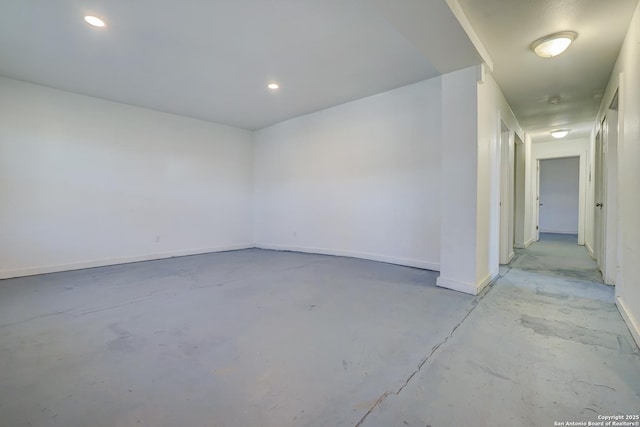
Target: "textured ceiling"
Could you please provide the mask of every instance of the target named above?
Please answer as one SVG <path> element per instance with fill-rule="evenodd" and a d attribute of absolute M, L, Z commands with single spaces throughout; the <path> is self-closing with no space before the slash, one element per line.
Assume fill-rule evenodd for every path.
<path fill-rule="evenodd" d="M 444 1 L 405 0 L 400 4 L 383 0 L 259 0 L 211 1 L 185 0 L 172 2 L 149 0 L 21 0 L 0 2 L 0 75 L 110 100 L 222 123 L 248 129 L 256 129 L 293 117 L 408 84 L 482 62 L 480 57 Z M 87 13 L 105 18 L 107 29 L 94 29 L 82 20 Z M 265 86 L 272 80 L 280 81 L 281 91 L 270 93 Z"/>
<path fill-rule="evenodd" d="M 636 5 L 638 0 L 460 0 L 461 6 L 494 62 L 494 76 L 525 131 L 531 135 L 534 141 L 542 141 L 551 139 L 548 132 L 554 128 L 572 128 L 571 136 L 585 136 L 589 133 Z M 574 30 L 579 36 L 566 52 L 554 58 L 546 59 L 537 57 L 528 47 L 534 40 L 552 33 L 566 30 Z M 559 96 L 560 102 L 554 105 L 549 100 Z"/>

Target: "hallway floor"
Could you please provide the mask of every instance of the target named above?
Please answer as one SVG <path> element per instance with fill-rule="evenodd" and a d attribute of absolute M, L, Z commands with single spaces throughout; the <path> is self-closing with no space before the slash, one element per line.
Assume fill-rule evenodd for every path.
<path fill-rule="evenodd" d="M 483 295 L 475 297 L 435 287 L 435 272 L 355 259 L 253 249 L 83 270 L 0 281 L 0 426 L 124 427 L 129 426 L 433 426 L 553 426 L 554 421 L 596 421 L 598 415 L 637 414 L 640 410 L 640 353 L 613 303 L 613 288 L 601 284 L 593 262 L 571 237 L 549 235 L 522 252 Z"/>
<path fill-rule="evenodd" d="M 501 270 L 501 276 L 490 288 L 475 309 L 455 331 L 447 342 L 398 395 L 392 394 L 367 417 L 365 425 L 378 426 L 554 426 L 554 422 L 582 421 L 599 421 L 598 415 L 640 415 L 640 352 L 614 304 L 614 288 L 602 284 L 600 272 L 584 248 L 578 245 L 576 236 L 547 234 L 525 250 L 519 250 L 511 265 Z"/>

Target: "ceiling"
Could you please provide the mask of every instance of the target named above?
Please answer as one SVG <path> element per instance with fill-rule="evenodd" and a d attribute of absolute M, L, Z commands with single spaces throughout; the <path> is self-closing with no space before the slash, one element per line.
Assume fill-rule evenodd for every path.
<path fill-rule="evenodd" d="M 444 1 L 405 0 L 402 10 L 390 6 L 388 0 L 192 0 L 170 1 L 144 0 L 21 0 L 1 2 L 0 7 L 0 75 L 78 93 L 253 130 L 293 117 L 426 79 L 481 62 L 481 58 Z M 99 16 L 108 23 L 105 29 L 94 29 L 82 20 L 88 14 Z M 269 81 L 278 81 L 282 88 L 274 93 L 266 88 Z M 441 42 L 441 36 L 448 40 L 445 47 Z"/>
<path fill-rule="evenodd" d="M 254 130 L 297 116 L 484 62 L 479 52 L 493 64 L 493 74 L 524 129 L 537 141 L 549 139 L 549 129 L 571 127 L 573 136 L 588 135 L 603 92 L 638 0 L 348 0 L 183 0 L 176 2 L 149 0 L 19 0 L 0 3 L 0 75 L 96 97 Z M 566 53 L 551 59 L 540 59 L 528 49 L 533 40 L 560 30 L 574 30 L 580 35 Z M 484 46 L 473 43 L 446 3 L 460 6 Z M 81 19 L 89 13 L 103 18 L 108 26 L 102 30 L 90 27 Z M 279 82 L 282 88 L 274 93 L 265 87 L 271 81 Z M 553 106 L 548 100 L 560 96 L 560 102 Z"/>
<path fill-rule="evenodd" d="M 461 6 L 493 61 L 493 74 L 523 128 L 535 142 L 550 140 L 549 130 L 570 127 L 572 136 L 589 136 L 605 89 L 638 1 L 630 0 L 458 0 Z M 554 58 L 544 59 L 538 57 L 528 48 L 534 40 L 549 34 L 570 29 L 578 33 L 578 37 L 566 52 Z M 560 102 L 554 105 L 549 102 L 553 97 L 560 97 Z"/>

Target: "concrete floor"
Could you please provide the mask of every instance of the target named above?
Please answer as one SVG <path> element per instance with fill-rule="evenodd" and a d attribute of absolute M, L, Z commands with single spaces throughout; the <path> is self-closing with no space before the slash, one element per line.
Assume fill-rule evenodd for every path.
<path fill-rule="evenodd" d="M 613 303 L 613 289 L 599 283 L 599 274 L 584 249 L 565 237 L 547 236 L 521 254 L 486 293 L 478 298 L 435 287 L 437 273 L 369 261 L 326 256 L 257 250 L 226 252 L 0 281 L 0 426 L 105 426 L 414 426 L 552 426 L 554 421 L 592 421 L 599 415 L 640 413 L 640 353 Z"/>

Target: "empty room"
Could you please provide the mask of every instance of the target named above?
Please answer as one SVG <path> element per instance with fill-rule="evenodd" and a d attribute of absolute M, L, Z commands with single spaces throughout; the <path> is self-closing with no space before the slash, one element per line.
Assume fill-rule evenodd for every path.
<path fill-rule="evenodd" d="M 259 426 L 537 426 L 610 425 L 640 426 L 640 159 L 640 7 L 637 0 L 443 0 L 421 1 L 253 0 L 197 2 L 30 0 L 0 4 L 0 427 Z"/>

